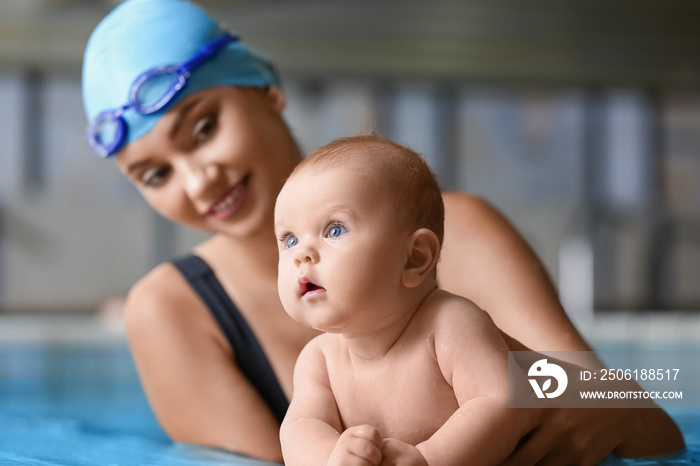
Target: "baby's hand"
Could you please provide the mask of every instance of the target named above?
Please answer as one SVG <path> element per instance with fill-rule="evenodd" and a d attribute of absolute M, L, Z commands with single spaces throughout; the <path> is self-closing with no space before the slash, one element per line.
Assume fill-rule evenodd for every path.
<path fill-rule="evenodd" d="M 388 438 L 383 441 L 381 452 L 383 457 L 380 466 L 427 466 L 425 459 L 416 447 L 393 438 Z"/>
<path fill-rule="evenodd" d="M 379 466 L 382 461 L 382 451 L 383 441 L 377 429 L 368 425 L 361 425 L 348 428 L 341 434 L 331 454 L 328 462 L 328 466 Z"/>

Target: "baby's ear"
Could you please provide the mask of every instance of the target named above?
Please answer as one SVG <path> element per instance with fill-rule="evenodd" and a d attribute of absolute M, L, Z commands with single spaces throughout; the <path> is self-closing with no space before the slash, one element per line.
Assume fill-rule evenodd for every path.
<path fill-rule="evenodd" d="M 408 237 L 407 244 L 407 261 L 404 268 L 401 279 L 403 285 L 408 288 L 414 288 L 422 284 L 426 277 L 431 274 L 438 260 L 440 251 L 440 243 L 435 233 L 427 228 L 420 228 L 414 232 Z"/>

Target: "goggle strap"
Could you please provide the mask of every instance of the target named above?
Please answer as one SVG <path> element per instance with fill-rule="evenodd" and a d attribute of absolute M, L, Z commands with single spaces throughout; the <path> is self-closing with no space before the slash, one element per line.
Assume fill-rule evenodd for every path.
<path fill-rule="evenodd" d="M 209 60 L 216 55 L 227 45 L 232 42 L 239 40 L 239 37 L 232 33 L 228 32 L 216 40 L 215 40 L 207 44 L 191 59 L 181 65 L 180 69 L 189 74 L 192 69 L 195 69 L 205 62 Z"/>

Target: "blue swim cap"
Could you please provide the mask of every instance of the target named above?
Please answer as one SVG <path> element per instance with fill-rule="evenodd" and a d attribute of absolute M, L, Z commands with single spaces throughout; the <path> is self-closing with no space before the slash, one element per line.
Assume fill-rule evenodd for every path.
<path fill-rule="evenodd" d="M 201 8 L 186 0 L 127 0 L 116 8 L 100 22 L 91 35 L 85 50 L 82 73 L 82 86 L 83 102 L 88 122 L 103 111 L 115 109 L 127 103 L 130 86 L 140 74 L 156 66 L 183 63 L 193 57 L 206 43 L 223 35 L 227 31 Z M 142 115 L 129 108 L 123 115 L 128 127 L 124 143 L 129 143 L 146 134 L 172 105 L 185 97 L 203 89 L 222 85 L 241 86 L 280 86 L 280 82 L 272 64 L 260 54 L 239 41 L 233 41 L 220 54 L 193 71 L 187 85 L 164 109 L 149 115 Z"/>

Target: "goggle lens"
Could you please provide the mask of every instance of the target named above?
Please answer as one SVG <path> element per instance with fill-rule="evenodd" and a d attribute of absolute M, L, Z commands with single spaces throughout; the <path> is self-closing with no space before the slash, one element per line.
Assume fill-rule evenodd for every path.
<path fill-rule="evenodd" d="M 125 123 L 122 117 L 114 112 L 105 112 L 97 116 L 90 125 L 88 129 L 88 142 L 92 149 L 102 157 L 107 157 L 112 154 L 121 143 L 125 130 Z"/>
<path fill-rule="evenodd" d="M 146 115 L 158 111 L 171 101 L 173 97 L 186 84 L 186 78 L 176 65 L 170 65 L 152 69 L 140 75 L 131 87 L 129 99 L 131 107 L 140 113 Z"/>

